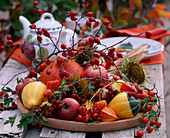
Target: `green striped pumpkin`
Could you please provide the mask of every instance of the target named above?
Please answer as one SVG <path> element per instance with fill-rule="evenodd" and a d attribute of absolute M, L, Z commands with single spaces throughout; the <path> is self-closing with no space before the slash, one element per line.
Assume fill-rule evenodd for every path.
<path fill-rule="evenodd" d="M 134 97 L 130 97 L 129 99 L 128 94 L 128 92 L 124 92 L 117 94 L 111 101 L 108 106 L 112 108 L 115 112 L 119 118 L 119 119 L 130 118 L 134 117 L 139 111 L 141 107 L 141 103 L 140 99 L 135 99 Z"/>

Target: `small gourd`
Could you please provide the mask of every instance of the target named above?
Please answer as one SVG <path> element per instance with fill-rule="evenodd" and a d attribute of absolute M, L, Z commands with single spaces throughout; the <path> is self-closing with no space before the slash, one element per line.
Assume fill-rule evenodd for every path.
<path fill-rule="evenodd" d="M 131 118 L 135 116 L 139 111 L 141 107 L 141 103 L 140 99 L 135 99 L 134 97 L 130 97 L 129 99 L 128 94 L 127 92 L 123 92 L 118 94 L 117 94 L 111 101 L 108 106 L 112 108 L 115 112 L 119 118 L 120 119 Z"/>
<path fill-rule="evenodd" d="M 27 84 L 24 88 L 22 92 L 21 98 L 24 106 L 28 109 L 37 105 L 40 105 L 43 101 L 43 94 L 44 92 L 47 88 L 45 84 L 39 81 L 33 81 L 35 82 L 31 82 Z"/>

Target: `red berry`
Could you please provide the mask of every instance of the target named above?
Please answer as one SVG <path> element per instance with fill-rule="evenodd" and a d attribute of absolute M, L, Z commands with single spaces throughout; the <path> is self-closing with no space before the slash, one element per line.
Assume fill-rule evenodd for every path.
<path fill-rule="evenodd" d="M 86 45 L 90 44 L 89 43 L 89 39 L 86 40 Z"/>
<path fill-rule="evenodd" d="M 34 25 L 33 23 L 30 27 L 31 29 L 35 29 L 36 27 L 35 23 Z"/>
<path fill-rule="evenodd" d="M 143 117 L 142 120 L 143 125 L 144 124 L 148 124 L 149 123 L 149 119 L 147 117 Z"/>
<path fill-rule="evenodd" d="M 137 133 L 137 137 L 142 137 L 143 135 L 143 131 L 142 130 L 138 130 Z"/>
<path fill-rule="evenodd" d="M 149 126 L 148 126 L 146 130 L 150 133 L 153 131 L 153 127 Z"/>
<path fill-rule="evenodd" d="M 95 34 L 95 37 L 99 37 L 99 34 Z"/>
<path fill-rule="evenodd" d="M 94 58 L 95 57 L 99 57 L 99 53 L 93 53 Z"/>
<path fill-rule="evenodd" d="M 116 54 L 118 58 L 122 58 L 123 56 L 121 52 L 117 52 Z"/>
<path fill-rule="evenodd" d="M 97 120 L 96 119 L 98 118 L 98 114 L 96 113 L 93 114 L 93 119 Z"/>
<path fill-rule="evenodd" d="M 97 37 L 95 40 L 95 43 L 100 44 L 100 41 Z"/>
<path fill-rule="evenodd" d="M 69 11 L 68 10 L 67 15 L 70 15 L 72 13 Z"/>
<path fill-rule="evenodd" d="M 40 63 L 40 67 L 43 71 L 46 67 L 46 66 L 43 62 L 41 65 Z"/>
<path fill-rule="evenodd" d="M 72 15 L 70 16 L 74 16 L 78 14 L 74 11 L 73 10 L 70 14 Z"/>
<path fill-rule="evenodd" d="M 42 14 L 42 12 L 39 8 L 36 12 L 38 13 L 36 14 Z"/>
<path fill-rule="evenodd" d="M 7 40 L 11 40 L 12 39 L 11 35 L 7 35 L 6 39 L 7 37 Z"/>
<path fill-rule="evenodd" d="M 94 65 L 95 63 L 95 59 L 91 59 L 90 62 L 91 65 Z"/>
<path fill-rule="evenodd" d="M 33 70 L 31 70 L 30 73 L 31 76 L 37 78 L 37 73 Z"/>
<path fill-rule="evenodd" d="M 143 89 L 139 87 L 138 86 L 137 91 L 140 93 L 142 93 Z"/>
<path fill-rule="evenodd" d="M 94 111 L 91 109 L 90 109 L 86 112 L 89 114 L 93 115 Z"/>
<path fill-rule="evenodd" d="M 82 120 L 84 123 L 88 122 L 89 118 L 86 114 L 82 119 Z"/>
<path fill-rule="evenodd" d="M 97 57 L 95 60 L 95 64 L 98 65 L 99 65 L 99 59 Z"/>
<path fill-rule="evenodd" d="M 137 83 L 133 83 L 133 84 L 137 89 L 138 85 Z"/>
<path fill-rule="evenodd" d="M 43 35 L 47 37 L 50 37 L 50 33 L 47 31 L 48 32 L 44 32 Z"/>
<path fill-rule="evenodd" d="M 110 22 L 106 20 L 106 21 L 103 22 L 104 25 L 107 26 L 111 23 Z"/>
<path fill-rule="evenodd" d="M 77 121 L 81 121 L 82 119 L 82 115 L 78 114 L 77 113 L 76 119 Z"/>
<path fill-rule="evenodd" d="M 146 106 L 146 111 L 151 111 L 151 106 L 149 105 Z"/>
<path fill-rule="evenodd" d="M 51 74 L 51 71 L 50 70 L 46 70 L 46 74 L 49 75 Z"/>
<path fill-rule="evenodd" d="M 90 37 L 89 40 L 89 42 L 94 42 L 94 38 L 92 37 Z"/>
<path fill-rule="evenodd" d="M 157 123 L 156 120 L 152 120 L 150 124 L 152 126 L 156 124 Z"/>
<path fill-rule="evenodd" d="M 132 96 L 132 92 L 128 92 L 128 97 L 130 98 Z"/>
<path fill-rule="evenodd" d="M 92 17 L 93 15 L 93 13 L 91 12 L 87 12 L 87 14 L 85 14 L 89 17 Z"/>
<path fill-rule="evenodd" d="M 38 1 L 34 1 L 33 4 L 33 6 L 36 6 L 40 3 Z"/>
<path fill-rule="evenodd" d="M 38 29 L 37 34 L 41 35 L 42 34 L 42 30 Z"/>
<path fill-rule="evenodd" d="M 8 40 L 7 43 L 9 46 L 14 42 L 12 40 Z"/>
<path fill-rule="evenodd" d="M 47 31 L 47 29 L 46 28 L 42 28 L 43 33 L 46 33 Z"/>
<path fill-rule="evenodd" d="M 5 50 L 5 46 L 0 46 L 0 50 L 2 51 Z"/>
<path fill-rule="evenodd" d="M 95 113 L 99 114 L 100 110 L 98 108 L 94 108 L 94 113 Z"/>
<path fill-rule="evenodd" d="M 92 23 L 90 21 L 86 21 L 86 25 L 90 27 L 91 27 Z"/>
<path fill-rule="evenodd" d="M 80 50 L 85 50 L 85 47 L 80 47 Z"/>
<path fill-rule="evenodd" d="M 42 37 L 38 35 L 37 38 L 37 39 L 41 44 L 42 38 Z"/>
<path fill-rule="evenodd" d="M 95 19 L 93 17 L 89 17 L 89 21 L 91 22 L 95 22 Z"/>
<path fill-rule="evenodd" d="M 144 100 L 147 96 L 147 95 L 143 93 L 142 92 L 139 96 L 140 99 Z"/>
<path fill-rule="evenodd" d="M 62 42 L 61 47 L 62 49 L 66 49 L 67 47 L 67 45 L 63 43 Z"/>
<path fill-rule="evenodd" d="M 81 103 L 85 103 L 86 100 L 85 99 L 81 99 Z"/>
<path fill-rule="evenodd" d="M 67 57 L 67 52 L 63 52 L 62 55 L 62 56 Z"/>
<path fill-rule="evenodd" d="M 46 59 L 45 62 L 47 65 L 51 64 L 51 60 L 50 59 Z"/>
<path fill-rule="evenodd" d="M 85 114 L 86 116 L 86 110 L 82 107 L 80 107 L 79 110 L 80 115 L 84 116 Z"/>
<path fill-rule="evenodd" d="M 68 54 L 70 56 L 74 56 L 74 51 L 69 51 Z"/>
<path fill-rule="evenodd" d="M 69 87 L 69 89 L 73 90 L 74 89 L 74 85 L 72 84 L 71 84 L 67 87 Z"/>
<path fill-rule="evenodd" d="M 152 91 L 149 91 L 148 94 L 149 95 L 152 97 L 156 96 L 154 95 L 156 94 Z"/>
<path fill-rule="evenodd" d="M 112 29 L 112 27 L 111 26 L 107 26 L 106 29 L 106 30 L 111 31 Z"/>
<path fill-rule="evenodd" d="M 71 20 L 74 21 L 78 20 L 77 19 L 75 16 L 71 16 Z"/>
<path fill-rule="evenodd" d="M 161 122 L 159 120 L 157 123 L 157 127 L 160 127 L 161 126 Z"/>

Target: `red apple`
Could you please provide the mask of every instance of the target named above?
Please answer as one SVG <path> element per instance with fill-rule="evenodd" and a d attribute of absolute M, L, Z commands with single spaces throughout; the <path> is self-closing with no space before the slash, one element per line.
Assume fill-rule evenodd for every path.
<path fill-rule="evenodd" d="M 18 96 L 21 97 L 21 95 L 22 91 L 25 86 L 26 85 L 31 82 L 36 80 L 32 78 L 27 78 L 18 83 L 15 89 Z"/>
<path fill-rule="evenodd" d="M 62 119 L 71 120 L 75 118 L 77 114 L 78 110 L 80 106 L 80 105 L 75 99 L 71 98 L 66 98 L 61 101 L 61 102 L 65 103 L 64 104 L 61 109 L 58 109 L 57 111 L 58 117 Z"/>
<path fill-rule="evenodd" d="M 84 77 L 89 78 L 100 77 L 104 79 L 108 79 L 108 75 L 107 71 L 104 67 L 99 65 L 100 66 L 93 65 L 95 66 L 90 66 L 86 69 L 85 70 L 83 76 Z M 98 78 L 93 79 L 90 81 L 95 82 L 98 80 L 101 80 Z M 98 81 L 97 83 L 99 84 L 101 81 Z"/>

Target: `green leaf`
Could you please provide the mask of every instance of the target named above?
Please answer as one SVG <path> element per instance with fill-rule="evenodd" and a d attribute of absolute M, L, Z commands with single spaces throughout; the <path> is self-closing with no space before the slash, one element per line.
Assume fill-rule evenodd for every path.
<path fill-rule="evenodd" d="M 6 122 L 4 122 L 4 126 L 5 125 L 9 123 L 11 124 L 11 128 L 12 127 L 15 121 L 17 114 L 13 116 L 8 118 L 10 120 L 6 120 Z"/>
<path fill-rule="evenodd" d="M 35 114 L 33 117 L 32 123 L 33 125 L 39 121 L 39 119 L 37 115 Z M 30 123 L 31 123 L 31 122 L 30 121 Z"/>
<path fill-rule="evenodd" d="M 18 84 L 22 81 L 22 77 L 21 79 L 17 78 L 17 84 Z"/>
<path fill-rule="evenodd" d="M 63 80 L 61 84 L 61 89 L 63 89 L 65 85 L 67 82 L 68 81 Z"/>
<path fill-rule="evenodd" d="M 12 92 L 13 90 L 8 87 L 7 87 L 3 89 L 2 88 L 2 92 Z"/>
<path fill-rule="evenodd" d="M 11 98 L 6 98 L 4 101 L 4 106 L 7 107 L 9 106 L 13 99 Z"/>
<path fill-rule="evenodd" d="M 0 10 L 4 11 L 8 11 L 12 6 L 13 5 L 11 0 L 1 0 L 0 5 L 1 3 Z"/>
<path fill-rule="evenodd" d="M 43 116 L 40 116 L 40 120 L 45 123 L 49 123 L 48 122 Z"/>
<path fill-rule="evenodd" d="M 89 93 L 91 93 L 95 88 L 91 83 L 88 83 Z"/>

